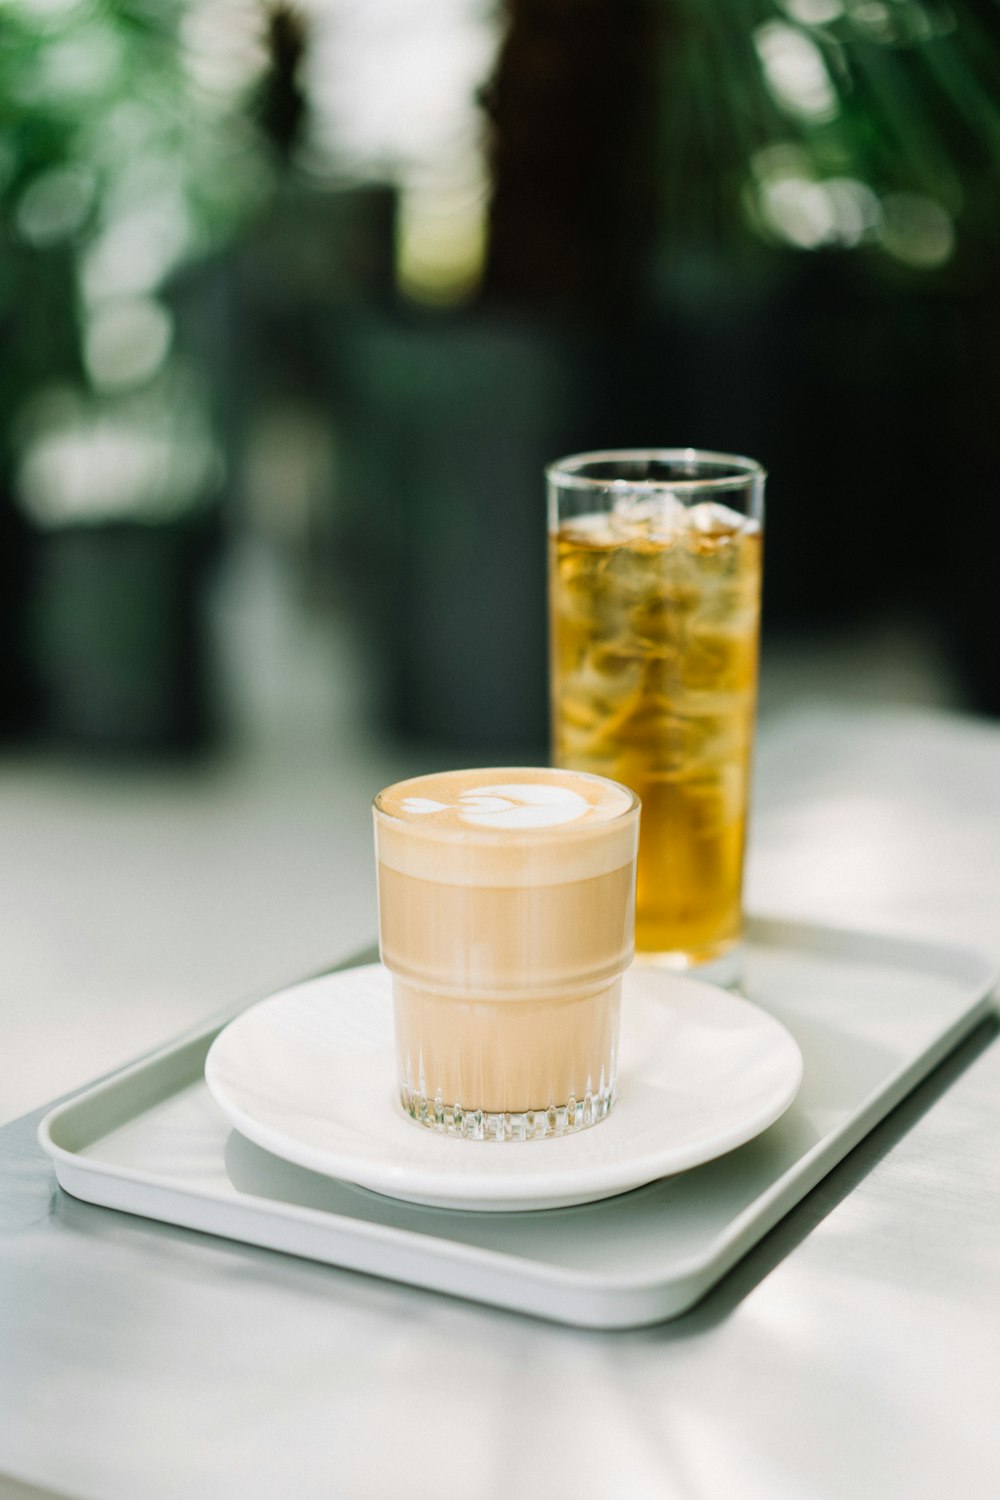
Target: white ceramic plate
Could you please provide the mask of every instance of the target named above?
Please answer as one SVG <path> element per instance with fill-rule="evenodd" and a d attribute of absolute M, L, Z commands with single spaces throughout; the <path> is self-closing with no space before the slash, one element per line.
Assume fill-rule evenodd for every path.
<path fill-rule="evenodd" d="M 251 1141 L 287 1161 L 401 1200 L 437 1207 L 503 1211 L 560 1207 L 608 1198 L 715 1158 L 754 1138 L 784 1112 L 800 1087 L 803 1057 L 784 1026 L 749 1001 L 712 986 L 648 967 L 631 969 L 624 982 L 617 1103 L 604 1121 L 570 1136 L 517 1143 L 447 1138 L 408 1119 L 396 1097 L 390 978 L 380 964 L 322 976 L 275 995 L 244 1012 L 218 1035 L 207 1056 L 205 1074 L 210 1093 L 231 1123 Z"/>

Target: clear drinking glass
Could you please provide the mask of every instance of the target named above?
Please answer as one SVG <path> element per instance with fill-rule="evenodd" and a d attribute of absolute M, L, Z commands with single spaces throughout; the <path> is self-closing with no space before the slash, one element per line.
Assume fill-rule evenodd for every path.
<path fill-rule="evenodd" d="M 553 764 L 611 777 L 632 788 L 642 798 L 636 918 L 636 955 L 732 984 L 739 976 L 743 926 L 742 885 L 757 691 L 765 470 L 752 459 L 693 449 L 592 452 L 563 459 L 548 467 L 552 753 Z"/>
<path fill-rule="evenodd" d="M 629 789 L 592 776 L 545 768 L 506 768 L 438 773 L 400 782 L 380 792 L 374 803 L 381 955 L 392 977 L 400 1092 L 403 1106 L 414 1119 L 445 1134 L 491 1140 L 524 1140 L 564 1134 L 601 1121 L 613 1104 L 622 975 L 633 957 L 635 868 L 640 803 Z"/>

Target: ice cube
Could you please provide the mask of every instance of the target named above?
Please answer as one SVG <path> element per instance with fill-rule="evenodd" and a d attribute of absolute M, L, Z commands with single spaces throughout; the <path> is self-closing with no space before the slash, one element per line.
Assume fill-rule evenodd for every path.
<path fill-rule="evenodd" d="M 563 521 L 558 534 L 560 538 L 567 541 L 593 545 L 599 545 L 609 540 L 608 517 L 603 513 L 584 514 L 573 516 Z"/>
<path fill-rule="evenodd" d="M 612 529 L 619 534 L 648 536 L 653 539 L 666 541 L 675 538 L 684 527 L 686 508 L 673 492 L 668 490 L 650 491 L 648 487 L 634 487 L 623 484 L 615 486 L 616 493 L 610 517 Z"/>
<path fill-rule="evenodd" d="M 744 515 L 716 501 L 705 501 L 692 506 L 687 513 L 687 524 L 693 532 L 708 536 L 725 536 L 758 530 L 758 523 L 752 518 Z"/>
<path fill-rule="evenodd" d="M 716 501 L 706 501 L 692 507 L 688 515 L 687 550 L 706 566 L 712 559 L 717 568 L 731 574 L 738 567 L 741 554 L 741 539 L 759 530 L 759 523 L 753 518 L 745 516 Z"/>

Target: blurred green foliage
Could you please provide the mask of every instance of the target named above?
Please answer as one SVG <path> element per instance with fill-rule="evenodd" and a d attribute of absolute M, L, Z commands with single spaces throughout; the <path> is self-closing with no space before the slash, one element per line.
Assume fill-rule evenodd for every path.
<path fill-rule="evenodd" d="M 89 321 L 100 306 L 122 296 L 158 297 L 176 268 L 211 253 L 236 234 L 268 190 L 267 166 L 248 117 L 233 109 L 231 96 L 202 82 L 184 33 L 191 9 L 183 0 L 3 0 L 0 4 L 0 428 L 8 459 L 12 418 L 30 392 L 48 382 L 88 383 L 85 346 Z"/>
<path fill-rule="evenodd" d="M 720 260 L 746 278 L 776 272 L 769 252 L 853 252 L 870 275 L 898 280 L 916 272 L 966 278 L 990 267 L 1000 239 L 1000 13 L 995 0 L 578 0 L 506 0 L 504 33 L 495 70 L 484 91 L 492 185 L 485 286 L 488 298 L 578 315 L 646 313 L 679 294 L 698 293 L 698 275 Z"/>
<path fill-rule="evenodd" d="M 663 202 L 694 213 L 713 185 L 729 190 L 729 202 L 751 208 L 749 223 L 772 239 L 775 229 L 754 199 L 754 188 L 768 172 L 767 153 L 784 147 L 811 180 L 855 180 L 879 197 L 904 191 L 930 195 L 950 214 L 976 219 L 991 197 L 991 176 L 1000 158 L 1000 54 L 996 0 L 729 0 L 724 5 L 671 0 L 662 7 L 674 27 L 662 81 Z M 861 226 L 850 213 L 845 224 L 814 225 L 815 238 L 799 240 L 800 245 L 879 243 L 877 220 Z"/>

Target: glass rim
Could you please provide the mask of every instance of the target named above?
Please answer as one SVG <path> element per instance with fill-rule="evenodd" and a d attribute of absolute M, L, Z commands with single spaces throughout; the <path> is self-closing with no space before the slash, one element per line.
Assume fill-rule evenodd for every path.
<path fill-rule="evenodd" d="M 597 450 L 565 456 L 546 465 L 544 473 L 551 484 L 560 488 L 594 492 L 623 489 L 653 492 L 664 490 L 686 493 L 718 492 L 742 488 L 749 482 L 762 483 L 767 477 L 767 471 L 758 461 L 742 455 L 690 447 L 682 448 L 648 448 Z M 731 472 L 692 478 L 663 479 L 655 478 L 595 477 L 579 471 L 597 463 L 613 464 L 629 462 L 701 463 L 707 466 L 724 467 Z"/>

